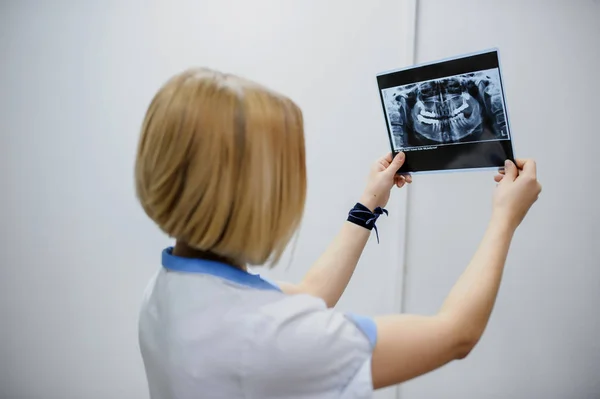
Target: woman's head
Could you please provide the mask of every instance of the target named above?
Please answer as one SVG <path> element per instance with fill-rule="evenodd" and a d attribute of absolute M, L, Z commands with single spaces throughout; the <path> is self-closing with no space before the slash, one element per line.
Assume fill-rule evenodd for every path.
<path fill-rule="evenodd" d="M 239 264 L 262 264 L 270 260 L 276 263 L 298 226 L 303 212 L 306 188 L 305 150 L 302 112 L 292 101 L 257 84 L 237 77 L 206 69 L 196 69 L 186 71 L 172 78 L 156 94 L 145 116 L 138 149 L 135 171 L 137 195 L 146 213 L 168 235 L 194 248 L 221 256 Z"/>

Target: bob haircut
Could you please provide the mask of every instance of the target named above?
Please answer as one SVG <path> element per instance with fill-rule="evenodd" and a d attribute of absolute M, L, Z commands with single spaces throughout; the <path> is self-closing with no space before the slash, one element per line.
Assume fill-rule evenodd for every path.
<path fill-rule="evenodd" d="M 146 113 L 139 142 L 135 167 L 136 194 L 145 212 L 165 233 L 193 248 L 220 256 L 237 265 L 262 265 L 269 262 L 271 267 L 277 263 L 298 226 L 303 215 L 306 193 L 306 176 L 303 116 L 298 106 L 289 99 L 248 80 L 208 69 L 191 69 L 174 76 L 155 95 Z"/>

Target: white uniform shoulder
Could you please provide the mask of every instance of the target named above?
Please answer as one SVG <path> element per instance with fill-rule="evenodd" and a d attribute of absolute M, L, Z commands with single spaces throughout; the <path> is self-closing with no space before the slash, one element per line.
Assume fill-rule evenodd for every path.
<path fill-rule="evenodd" d="M 279 300 L 263 305 L 255 316 L 252 328 L 253 336 L 244 355 L 247 363 L 243 365 L 248 376 L 245 389 L 251 393 L 250 397 L 271 398 L 371 398 L 372 388 L 370 362 L 373 344 L 364 328 L 369 319 L 357 319 L 331 309 L 327 309 L 323 301 L 306 295 L 286 296 Z"/>

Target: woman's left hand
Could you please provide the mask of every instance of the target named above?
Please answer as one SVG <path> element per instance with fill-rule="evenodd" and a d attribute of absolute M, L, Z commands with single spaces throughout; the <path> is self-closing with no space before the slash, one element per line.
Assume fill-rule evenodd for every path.
<path fill-rule="evenodd" d="M 409 175 L 397 175 L 396 173 L 404 163 L 405 159 L 405 154 L 400 152 L 392 159 L 391 152 L 379 159 L 372 165 L 366 188 L 360 202 L 372 211 L 378 207 L 384 207 L 389 200 L 391 188 L 395 185 L 399 188 L 403 187 L 407 183 L 412 183 L 412 177 Z"/>

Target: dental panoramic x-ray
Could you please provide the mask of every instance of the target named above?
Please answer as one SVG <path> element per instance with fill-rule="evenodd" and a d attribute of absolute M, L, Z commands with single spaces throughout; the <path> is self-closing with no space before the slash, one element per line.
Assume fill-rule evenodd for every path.
<path fill-rule="evenodd" d="M 497 69 L 466 74 L 383 90 L 389 122 L 391 126 L 394 149 L 401 150 L 416 146 L 450 144 L 471 141 L 506 139 L 508 135 L 499 78 Z"/>
<path fill-rule="evenodd" d="M 511 139 L 509 130 L 497 52 L 493 51 L 427 64 L 379 75 L 378 82 L 391 145 L 393 152 L 405 151 L 407 159 L 406 166 L 401 172 L 411 172 L 492 167 L 501 166 L 505 159 L 513 159 Z"/>

